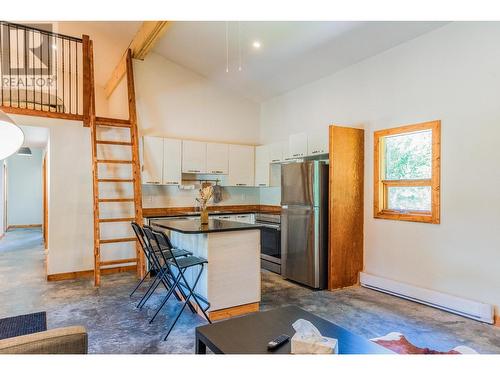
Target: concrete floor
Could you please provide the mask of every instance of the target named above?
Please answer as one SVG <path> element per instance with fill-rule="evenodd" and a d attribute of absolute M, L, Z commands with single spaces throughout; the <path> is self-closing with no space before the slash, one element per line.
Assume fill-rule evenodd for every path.
<path fill-rule="evenodd" d="M 170 316 L 177 310 L 178 304 L 172 300 L 151 325 L 147 323 L 164 291 L 153 297 L 142 311 L 136 310 L 137 297 L 129 299 L 129 294 L 136 282 L 133 274 L 117 274 L 104 277 L 101 288 L 95 290 L 90 279 L 46 283 L 43 247 L 40 230 L 17 230 L 9 232 L 0 242 L 0 318 L 37 311 L 47 311 L 49 328 L 71 325 L 84 325 L 89 332 L 89 353 L 194 353 L 194 328 L 204 323 L 203 318 L 185 311 L 168 340 L 162 341 Z M 392 331 L 402 332 L 410 341 L 419 346 L 446 351 L 458 345 L 467 345 L 481 353 L 500 353 L 500 329 L 491 326 L 425 306 L 364 288 L 356 287 L 334 292 L 314 291 L 286 281 L 269 272 L 263 272 L 261 309 L 265 310 L 284 305 L 295 304 L 367 338 L 382 336 Z"/>

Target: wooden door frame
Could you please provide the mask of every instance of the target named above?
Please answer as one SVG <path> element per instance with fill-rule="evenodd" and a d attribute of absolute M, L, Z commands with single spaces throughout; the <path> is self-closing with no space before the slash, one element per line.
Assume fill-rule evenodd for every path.
<path fill-rule="evenodd" d="M 3 194 L 1 198 L 2 200 L 3 205 L 3 209 L 1 214 L 3 215 L 3 232 L 4 234 L 7 230 L 8 226 L 7 219 L 7 165 L 4 160 L 3 162 L 2 160 L 2 169 L 1 173 L 3 174 Z"/>
<path fill-rule="evenodd" d="M 48 191 L 47 186 L 48 188 L 47 173 L 47 154 L 46 152 L 43 159 L 42 168 L 42 178 L 43 200 L 43 221 L 42 228 L 43 234 L 44 248 L 47 249 L 48 247 Z"/>

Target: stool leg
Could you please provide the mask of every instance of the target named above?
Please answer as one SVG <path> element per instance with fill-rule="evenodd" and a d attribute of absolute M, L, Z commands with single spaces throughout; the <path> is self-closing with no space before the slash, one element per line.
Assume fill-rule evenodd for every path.
<path fill-rule="evenodd" d="M 202 307 L 195 293 L 194 294 L 194 290 L 203 271 L 205 265 L 201 264 L 201 268 L 198 275 L 194 285 L 193 288 L 192 295 L 195 300 L 197 305 L 198 305 L 206 319 L 210 324 L 212 323 L 206 312 Z"/>
<path fill-rule="evenodd" d="M 169 335 L 183 311 L 187 304 L 188 304 L 191 297 L 194 294 L 193 289 L 195 289 L 198 282 L 201 276 L 203 269 L 203 264 L 202 264 L 199 272 L 195 281 L 193 285 L 193 287 L 191 287 L 185 278 L 183 270 L 179 270 L 180 277 L 181 275 L 189 291 L 189 293 L 185 301 L 177 315 L 174 321 L 171 325 L 165 337 L 164 336 L 164 340 L 165 342 Z M 201 305 L 199 305 L 208 321 L 211 321 L 201 307 Z"/>
<path fill-rule="evenodd" d="M 145 294 L 140 301 L 137 306 L 140 310 L 155 291 L 161 282 L 164 272 L 163 270 L 158 274 L 157 274 L 154 281 L 150 286 Z"/>
<path fill-rule="evenodd" d="M 180 276 L 179 274 L 175 281 L 174 285 L 170 289 L 167 294 L 164 298 L 161 304 L 157 310 L 156 311 L 154 315 L 149 322 L 151 324 L 154 320 L 160 311 L 168 300 L 171 295 L 177 286 L 179 282 L 180 278 Z"/>
<path fill-rule="evenodd" d="M 151 271 L 150 269 L 146 274 L 140 281 L 132 292 L 131 291 L 130 297 L 132 297 L 132 296 L 142 284 L 149 275 Z"/>

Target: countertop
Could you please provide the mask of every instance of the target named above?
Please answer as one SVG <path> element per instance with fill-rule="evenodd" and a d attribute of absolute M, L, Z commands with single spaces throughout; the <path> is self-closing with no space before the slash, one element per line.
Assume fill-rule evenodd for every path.
<path fill-rule="evenodd" d="M 222 205 L 220 206 L 213 206 L 209 207 L 209 215 L 245 214 L 258 213 L 269 213 L 280 214 L 281 208 L 280 206 L 261 205 Z M 195 212 L 195 207 L 165 207 L 163 208 L 143 208 L 143 217 L 148 218 L 170 217 L 177 216 L 194 216 L 199 215 L 199 212 Z"/>
<path fill-rule="evenodd" d="M 240 222 L 214 219 L 209 218 L 209 224 L 202 225 L 199 219 L 195 219 L 189 220 L 155 219 L 151 221 L 150 225 L 174 231 L 185 234 L 200 234 L 232 231 L 253 230 L 262 228 L 262 225 L 258 224 L 252 224 Z"/>

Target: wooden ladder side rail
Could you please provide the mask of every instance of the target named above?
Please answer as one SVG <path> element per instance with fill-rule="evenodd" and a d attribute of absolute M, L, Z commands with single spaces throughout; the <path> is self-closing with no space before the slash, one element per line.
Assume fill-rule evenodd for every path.
<path fill-rule="evenodd" d="M 94 220 L 93 224 L 94 234 L 94 252 L 94 285 L 99 287 L 101 275 L 100 260 L 100 233 L 99 212 L 100 212 L 98 172 L 97 145 L 97 134 L 95 108 L 95 98 L 94 75 L 93 48 L 93 44 L 90 40 L 89 47 L 89 59 L 90 73 L 89 84 L 90 88 L 89 101 L 89 125 L 91 133 L 92 161 L 93 189 L 93 198 Z"/>
<path fill-rule="evenodd" d="M 91 55 L 90 46 L 90 39 L 88 35 L 82 35 L 82 65 L 83 83 L 82 81 L 83 91 L 82 99 L 83 105 L 83 124 L 86 128 L 90 126 L 90 118 L 91 108 L 90 108 L 92 97 L 91 68 L 92 63 L 90 53 Z"/>
<path fill-rule="evenodd" d="M 128 102 L 130 129 L 130 134 L 132 146 L 132 168 L 133 176 L 135 216 L 135 220 L 139 225 L 143 225 L 142 201 L 141 176 L 139 154 L 139 146 L 137 120 L 136 101 L 133 68 L 132 53 L 130 49 L 128 49 L 126 59 L 126 72 L 128 95 Z M 137 274 L 140 278 L 144 277 L 146 270 L 146 266 L 144 256 L 139 243 L 136 241 Z"/>

